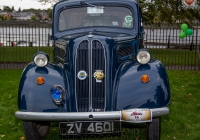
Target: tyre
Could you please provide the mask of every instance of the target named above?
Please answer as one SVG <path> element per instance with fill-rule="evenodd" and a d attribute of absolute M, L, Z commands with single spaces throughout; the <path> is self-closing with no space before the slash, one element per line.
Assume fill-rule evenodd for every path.
<path fill-rule="evenodd" d="M 147 126 L 147 133 L 146 131 L 147 135 L 147 140 L 160 140 L 161 126 L 161 118 L 159 117 L 157 118 L 153 118 L 151 123 Z"/>
<path fill-rule="evenodd" d="M 24 134 L 25 134 L 27 140 L 39 140 L 45 137 L 48 133 L 50 126 L 50 122 L 35 122 L 27 121 L 23 121 Z"/>

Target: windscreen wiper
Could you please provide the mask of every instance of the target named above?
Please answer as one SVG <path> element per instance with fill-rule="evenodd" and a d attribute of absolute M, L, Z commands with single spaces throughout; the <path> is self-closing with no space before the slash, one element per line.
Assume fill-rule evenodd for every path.
<path fill-rule="evenodd" d="M 85 4 L 93 7 L 97 7 L 96 6 L 86 2 L 82 1 L 80 1 L 80 4 L 83 5 Z"/>

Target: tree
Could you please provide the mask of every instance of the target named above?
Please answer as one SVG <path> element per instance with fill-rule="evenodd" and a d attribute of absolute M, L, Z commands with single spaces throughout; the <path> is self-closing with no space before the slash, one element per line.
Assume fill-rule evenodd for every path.
<path fill-rule="evenodd" d="M 18 12 L 21 12 L 21 8 L 19 6 Z"/>
<path fill-rule="evenodd" d="M 3 9 L 4 12 L 12 12 L 12 9 L 8 6 L 4 6 Z"/>
<path fill-rule="evenodd" d="M 3 17 L 3 20 L 8 20 L 8 18 L 5 14 Z"/>
<path fill-rule="evenodd" d="M 52 18 L 52 9 L 47 9 L 48 16 L 51 20 Z"/>
<path fill-rule="evenodd" d="M 49 4 L 53 5 L 58 2 L 60 1 L 58 0 L 37 0 L 43 4 Z"/>
<path fill-rule="evenodd" d="M 40 12 L 38 10 L 35 14 L 37 18 L 38 17 L 39 20 L 43 19 L 42 18 L 42 16 Z"/>
<path fill-rule="evenodd" d="M 14 11 L 15 10 L 13 5 L 12 7 L 12 11 Z"/>
<path fill-rule="evenodd" d="M 34 14 L 31 18 L 32 21 L 35 21 L 36 20 L 36 16 Z"/>
<path fill-rule="evenodd" d="M 170 24 L 178 22 L 187 22 L 195 20 L 199 20 L 200 22 L 200 13 L 198 9 L 188 9 L 184 8 L 182 0 L 139 0 L 139 3 L 143 12 L 143 16 L 145 23 L 149 24 L 156 23 L 161 23 L 165 22 Z M 200 5 L 198 2 L 197 5 Z"/>
<path fill-rule="evenodd" d="M 3 20 L 3 16 L 1 14 L 0 16 L 0 21 L 2 21 Z"/>

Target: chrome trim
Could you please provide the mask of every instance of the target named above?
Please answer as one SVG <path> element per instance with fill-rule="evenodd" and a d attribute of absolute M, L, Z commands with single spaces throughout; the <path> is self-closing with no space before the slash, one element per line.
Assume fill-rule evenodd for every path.
<path fill-rule="evenodd" d="M 162 108 L 157 108 L 151 109 L 152 113 L 153 118 L 154 117 L 158 117 L 169 114 L 170 112 L 169 108 L 168 107 L 164 107 Z"/>
<path fill-rule="evenodd" d="M 92 103 L 92 42 L 90 39 L 89 45 L 90 43 L 88 50 L 89 55 L 88 59 L 90 60 L 88 60 L 89 64 L 89 112 L 93 112 Z"/>
<path fill-rule="evenodd" d="M 59 112 L 60 113 L 54 112 L 28 112 L 16 111 L 15 113 L 15 117 L 22 120 L 39 121 L 95 121 L 102 120 L 100 121 L 107 120 L 121 120 L 121 111 L 117 111 L 99 112 L 65 112 L 67 113 Z M 162 108 L 157 108 L 151 109 L 152 113 L 152 117 L 158 117 L 169 114 L 169 109 L 168 107 L 164 107 Z M 89 118 L 89 115 L 93 115 L 93 118 Z"/>
<path fill-rule="evenodd" d="M 107 112 L 85 112 L 63 113 L 57 113 L 39 112 L 24 112 L 18 111 L 16 112 L 15 113 L 15 117 L 22 120 L 26 120 L 41 121 L 85 121 L 108 120 L 116 120 L 116 119 L 120 120 L 121 115 L 121 111 Z M 89 118 L 89 115 L 93 115 L 93 118 Z"/>

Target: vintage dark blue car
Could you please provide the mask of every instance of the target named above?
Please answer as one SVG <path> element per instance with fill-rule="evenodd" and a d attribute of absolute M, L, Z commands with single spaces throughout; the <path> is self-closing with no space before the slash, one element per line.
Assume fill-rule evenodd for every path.
<path fill-rule="evenodd" d="M 52 29 L 53 51 L 53 63 L 49 63 L 49 56 L 44 52 L 38 52 L 34 57 L 33 62 L 27 65 L 22 74 L 19 86 L 18 99 L 18 107 L 20 111 L 15 111 L 15 116 L 23 121 L 24 132 L 27 139 L 36 140 L 40 139 L 46 136 L 50 126 L 50 122 L 59 122 L 60 136 L 92 134 L 120 134 L 122 127 L 131 124 L 145 124 L 147 132 L 147 139 L 156 140 L 160 140 L 161 120 L 161 116 L 169 114 L 168 105 L 170 101 L 170 91 L 168 77 L 165 68 L 161 62 L 152 58 L 150 52 L 143 47 L 143 38 L 144 30 L 141 10 L 138 3 L 133 0 L 64 0 L 55 4 L 53 11 L 53 24 Z"/>

